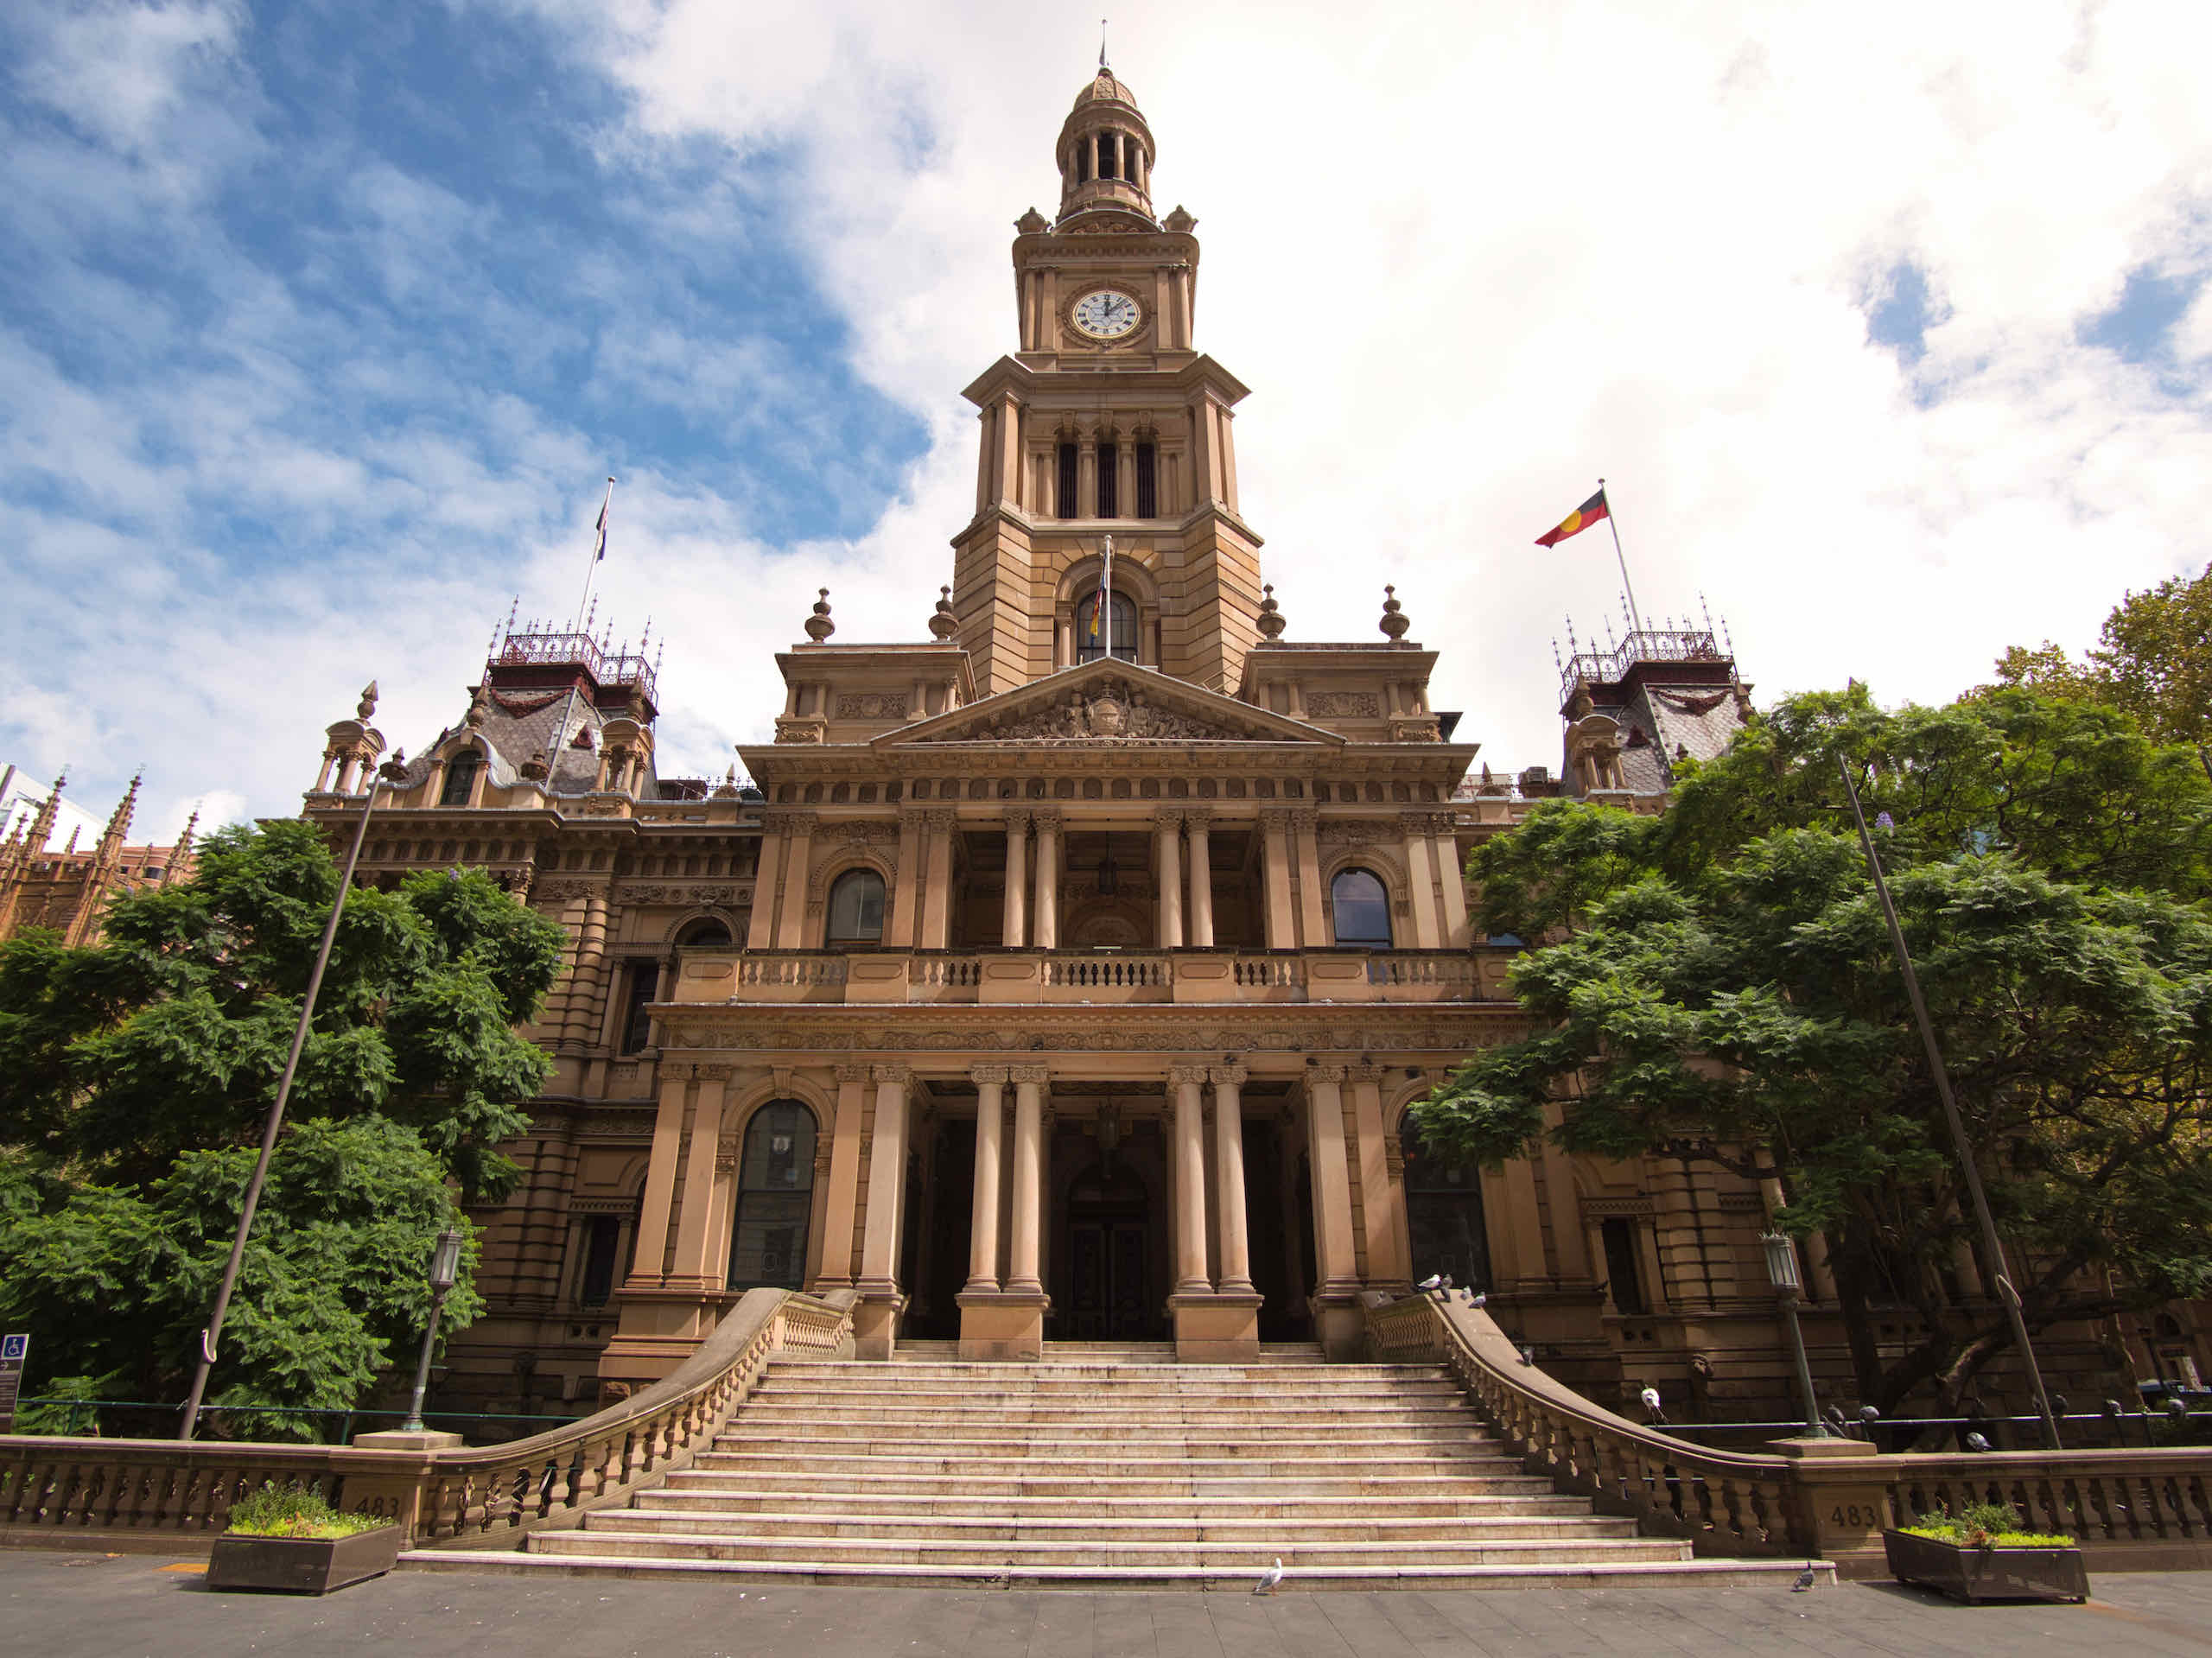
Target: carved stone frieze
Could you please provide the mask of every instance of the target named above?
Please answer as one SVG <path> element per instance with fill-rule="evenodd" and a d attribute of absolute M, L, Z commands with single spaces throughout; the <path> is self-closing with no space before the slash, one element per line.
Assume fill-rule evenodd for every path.
<path fill-rule="evenodd" d="M 1399 838 L 1400 832 L 1396 826 L 1386 822 L 1361 819 L 1321 821 L 1318 825 L 1318 837 L 1321 842 L 1332 845 L 1364 846 L 1386 843 Z"/>
<path fill-rule="evenodd" d="M 905 718 L 907 709 L 907 696 L 904 693 L 855 693 L 841 695 L 836 702 L 836 717 L 852 719 Z"/>
<path fill-rule="evenodd" d="M 540 880 L 534 893 L 535 901 L 542 903 L 564 903 L 578 899 L 605 895 L 609 890 L 609 877 L 601 875 L 594 878 L 555 877 Z"/>
<path fill-rule="evenodd" d="M 1312 692 L 1305 696 L 1305 705 L 1308 715 L 1314 717 L 1377 718 L 1382 715 L 1379 698 L 1372 692 Z"/>
<path fill-rule="evenodd" d="M 1261 726 L 1211 714 L 1202 716 L 1159 705 L 1150 693 L 1119 678 L 1097 682 L 1086 691 L 1073 691 L 1064 700 L 1045 707 L 957 727 L 934 740 L 946 741 L 1021 741 L 1050 744 L 1195 740 L 1208 741 L 1283 741 L 1287 739 Z"/>

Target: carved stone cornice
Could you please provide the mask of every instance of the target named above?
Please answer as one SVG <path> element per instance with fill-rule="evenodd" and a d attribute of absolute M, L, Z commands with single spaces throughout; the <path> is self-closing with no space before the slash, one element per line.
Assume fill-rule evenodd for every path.
<path fill-rule="evenodd" d="M 993 1084 L 1004 1086 L 1009 1080 L 1009 1068 L 1004 1065 L 977 1065 L 971 1068 L 969 1074 L 971 1081 L 980 1086 Z"/>
<path fill-rule="evenodd" d="M 1011 1082 L 1018 1085 L 1024 1084 L 1042 1086 L 1049 1083 L 1051 1077 L 1051 1067 L 1040 1064 L 1012 1066 L 1008 1070 L 1008 1077 Z"/>
<path fill-rule="evenodd" d="M 1249 1070 L 1244 1066 L 1229 1065 L 1210 1067 L 1207 1073 L 1210 1081 L 1217 1087 L 1225 1086 L 1241 1089 L 1249 1079 Z"/>
<path fill-rule="evenodd" d="M 1169 1067 L 1168 1077 L 1171 1085 L 1177 1087 L 1203 1087 L 1208 1080 L 1208 1068 L 1203 1065 L 1179 1064 Z"/>

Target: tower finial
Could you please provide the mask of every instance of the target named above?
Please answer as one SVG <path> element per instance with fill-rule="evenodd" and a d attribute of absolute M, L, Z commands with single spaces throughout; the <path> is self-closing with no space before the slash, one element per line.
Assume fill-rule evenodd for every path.
<path fill-rule="evenodd" d="M 1101 44 L 1099 56 L 1099 66 L 1102 71 L 1109 68 L 1106 45 L 1108 19 L 1101 17 Z"/>

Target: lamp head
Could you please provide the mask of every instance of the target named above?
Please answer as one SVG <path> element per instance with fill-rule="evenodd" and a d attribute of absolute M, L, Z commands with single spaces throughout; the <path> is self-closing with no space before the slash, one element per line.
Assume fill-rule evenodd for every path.
<path fill-rule="evenodd" d="M 1767 1233 L 1761 1236 L 1770 1280 L 1777 1290 L 1794 1293 L 1801 1291 L 1802 1286 L 1795 1249 L 1789 1237 L 1778 1233 Z"/>
<path fill-rule="evenodd" d="M 428 1272 L 429 1281 L 433 1290 L 441 1294 L 449 1291 L 456 1281 L 465 1235 L 456 1229 L 448 1229 L 441 1232 L 435 1244 Z"/>

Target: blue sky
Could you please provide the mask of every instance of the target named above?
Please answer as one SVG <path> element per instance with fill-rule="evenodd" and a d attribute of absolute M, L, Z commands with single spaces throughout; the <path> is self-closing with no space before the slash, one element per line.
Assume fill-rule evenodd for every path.
<path fill-rule="evenodd" d="M 156 5 L 27 3 L 0 16 L 0 110 L 12 173 L 0 213 L 0 481 L 13 523 L 1 572 L 0 758 L 52 775 L 98 815 L 145 764 L 145 832 L 168 833 L 198 800 L 215 816 L 293 810 L 331 721 L 375 676 L 391 740 L 413 750 L 458 715 L 495 622 L 571 608 L 603 478 L 620 475 L 601 616 L 666 644 L 663 770 L 716 772 L 780 703 L 773 665 L 818 585 L 832 586 L 842 638 L 918 638 L 971 501 L 974 422 L 957 391 L 1012 343 L 1006 243 L 1023 207 L 1052 206 L 1052 139 L 1096 48 L 1092 22 L 1004 2 L 769 10 L 705 0 L 458 0 L 386 8 L 190 0 Z M 1116 17 L 1115 57 L 1159 134 L 1160 206 L 1187 203 L 1206 243 L 1198 341 L 1255 389 L 1237 423 L 1244 500 L 1295 638 L 1369 636 L 1386 579 L 1444 659 L 1435 698 L 1501 767 L 1556 760 L 1549 640 L 1618 615 L 1610 544 L 1528 545 L 1606 474 L 1648 613 L 1726 613 L 1760 695 L 1859 676 L 1891 700 L 1955 695 L 2010 642 L 2086 643 L 2122 590 L 2204 566 L 2212 483 L 2205 387 L 2212 361 L 2212 122 L 2190 78 L 2206 24 L 2176 9 L 2019 3 L 2002 34 L 1925 9 L 1570 4 L 1542 11 L 1408 3 L 1349 29 L 1340 9 L 1298 0 L 1273 8 L 1143 3 Z"/>

